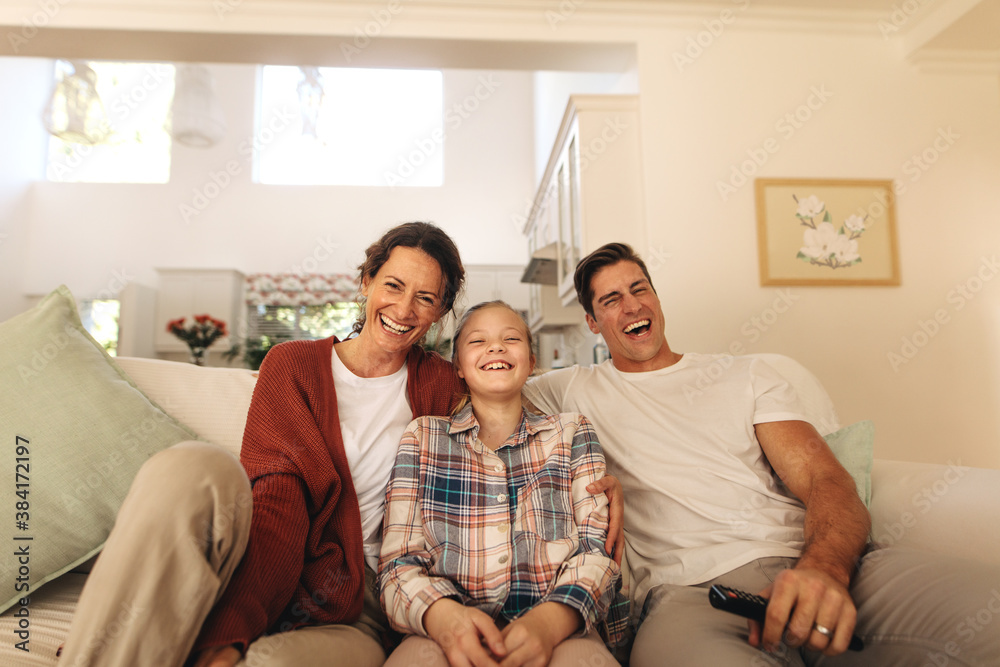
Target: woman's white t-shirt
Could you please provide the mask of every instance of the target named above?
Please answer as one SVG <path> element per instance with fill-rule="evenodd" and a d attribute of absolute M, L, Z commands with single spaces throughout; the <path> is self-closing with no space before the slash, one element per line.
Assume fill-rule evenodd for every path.
<path fill-rule="evenodd" d="M 351 372 L 340 359 L 334 346 L 332 364 L 343 443 L 359 503 L 366 563 L 377 572 L 386 490 L 390 478 L 401 436 L 412 419 L 412 410 L 406 393 L 407 367 L 405 363 L 398 371 L 388 376 L 371 378 L 360 377 Z"/>

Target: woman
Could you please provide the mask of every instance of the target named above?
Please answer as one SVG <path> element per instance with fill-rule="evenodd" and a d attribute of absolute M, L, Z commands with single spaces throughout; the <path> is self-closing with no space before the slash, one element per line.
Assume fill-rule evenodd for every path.
<path fill-rule="evenodd" d="M 401 432 L 412 419 L 423 414 L 449 414 L 460 383 L 448 362 L 417 345 L 432 325 L 451 309 L 464 281 L 464 269 L 453 241 L 436 226 L 417 222 L 396 226 L 367 249 L 361 273 L 362 313 L 350 340 L 295 341 L 274 347 L 262 365 L 247 419 L 239 465 L 218 448 L 202 443 L 183 443 L 153 457 L 136 478 L 107 545 L 82 594 L 63 658 L 67 664 L 182 665 L 193 647 L 196 666 L 235 665 L 245 651 L 247 664 L 308 664 L 336 657 L 348 665 L 381 665 L 385 658 L 379 637 L 384 623 L 373 588 L 381 535 L 382 504 Z M 247 512 L 246 477 L 252 483 L 252 512 Z M 123 608 L 130 614 L 115 624 Z"/>

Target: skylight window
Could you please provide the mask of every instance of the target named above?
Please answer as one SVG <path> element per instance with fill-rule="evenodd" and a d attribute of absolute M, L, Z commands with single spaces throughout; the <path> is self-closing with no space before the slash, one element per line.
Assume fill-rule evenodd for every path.
<path fill-rule="evenodd" d="M 435 187 L 443 185 L 443 76 L 441 71 L 264 66 L 262 70 L 256 132 L 252 142 L 255 181 L 268 184 L 410 187 Z"/>
<path fill-rule="evenodd" d="M 158 63 L 86 62 L 77 64 L 88 66 L 96 76 L 96 90 L 101 100 L 98 109 L 103 108 L 104 139 L 98 143 L 90 144 L 63 140 L 49 135 L 47 180 L 60 182 L 115 183 L 167 183 L 170 175 L 171 140 L 164 127 L 174 89 L 174 65 Z M 65 61 L 56 61 L 55 86 L 74 73 L 74 66 Z M 67 104 L 53 104 L 56 116 L 66 111 Z"/>

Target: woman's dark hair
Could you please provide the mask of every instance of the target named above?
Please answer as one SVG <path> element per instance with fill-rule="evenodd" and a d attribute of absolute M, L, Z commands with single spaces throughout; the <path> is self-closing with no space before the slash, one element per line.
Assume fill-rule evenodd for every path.
<path fill-rule="evenodd" d="M 415 248 L 423 251 L 437 262 L 442 274 L 444 286 L 442 297 L 442 314 L 453 310 L 455 301 L 462 289 L 465 277 L 465 271 L 458 250 L 452 239 L 443 231 L 435 225 L 425 222 L 407 222 L 391 228 L 378 240 L 366 249 L 364 262 L 358 267 L 361 282 L 374 279 L 381 268 L 388 260 L 392 250 L 397 247 Z M 363 298 L 359 315 L 351 330 L 358 335 L 364 326 L 366 317 Z"/>
<path fill-rule="evenodd" d="M 594 296 L 592 281 L 595 274 L 602 268 L 624 261 L 634 262 L 640 268 L 650 284 L 650 288 L 655 292 L 649 272 L 644 262 L 629 245 L 622 243 L 609 243 L 599 248 L 588 255 L 579 262 L 574 272 L 574 285 L 578 299 L 587 314 L 594 316 L 593 302 Z"/>

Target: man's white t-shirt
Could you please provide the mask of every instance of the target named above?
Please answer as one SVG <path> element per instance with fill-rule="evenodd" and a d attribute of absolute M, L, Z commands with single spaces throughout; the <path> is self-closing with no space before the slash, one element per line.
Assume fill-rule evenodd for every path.
<path fill-rule="evenodd" d="M 653 372 L 620 373 L 610 360 L 596 366 L 567 368 L 532 378 L 524 389 L 525 396 L 541 410 L 554 413 L 570 411 L 583 413 L 594 425 L 607 458 L 609 472 L 618 477 L 624 489 L 627 545 L 625 555 L 631 575 L 632 600 L 641 605 L 649 588 L 663 583 L 690 585 L 704 582 L 761 557 L 800 555 L 803 544 L 804 505 L 783 487 L 771 468 L 755 436 L 754 424 L 788 420 L 807 421 L 793 388 L 765 362 L 752 357 L 687 353 L 674 365 Z"/>
<path fill-rule="evenodd" d="M 407 367 L 405 363 L 394 375 L 366 379 L 355 375 L 341 361 L 334 346 L 332 363 L 342 438 L 360 508 L 366 563 L 377 572 L 386 491 L 402 434 L 412 419 L 412 410 L 406 393 Z"/>

